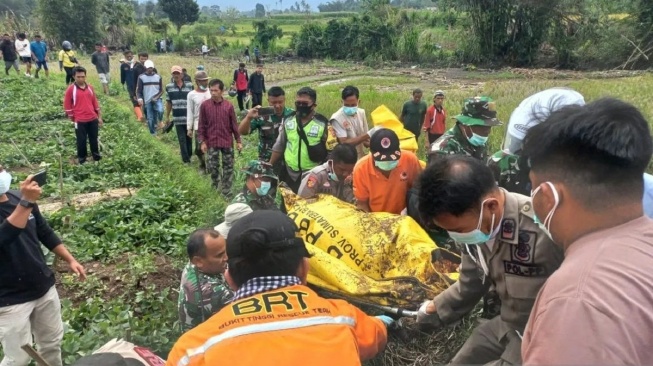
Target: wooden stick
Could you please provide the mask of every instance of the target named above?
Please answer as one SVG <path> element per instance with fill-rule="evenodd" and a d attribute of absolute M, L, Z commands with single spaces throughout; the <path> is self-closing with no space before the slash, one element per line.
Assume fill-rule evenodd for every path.
<path fill-rule="evenodd" d="M 17 150 L 29 167 L 33 169 L 33 166 L 27 158 L 16 144 L 13 140 L 13 139 L 10 138 L 10 140 L 15 149 Z"/>
<path fill-rule="evenodd" d="M 30 344 L 26 344 L 20 347 L 31 357 L 35 360 L 38 365 L 43 366 L 51 366 Z"/>

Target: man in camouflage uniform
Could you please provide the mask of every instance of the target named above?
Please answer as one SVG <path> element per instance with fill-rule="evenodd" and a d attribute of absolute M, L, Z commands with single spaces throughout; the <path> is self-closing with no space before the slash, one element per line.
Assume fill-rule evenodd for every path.
<path fill-rule="evenodd" d="M 560 87 L 556 87 L 541 91 L 528 97 L 521 102 L 511 115 L 506 133 L 502 150 L 497 152 L 490 157 L 487 162 L 493 173 L 500 187 L 504 188 L 511 192 L 530 195 L 531 188 L 528 165 L 526 161 L 520 157 L 522 146 L 522 141 L 529 129 L 543 121 L 554 111 L 568 105 L 585 105 L 584 97 L 579 93 L 571 89 Z"/>
<path fill-rule="evenodd" d="M 293 115 L 294 110 L 285 106 L 285 91 L 280 87 L 273 87 L 268 90 L 268 102 L 269 106 L 274 108 L 274 114 L 270 115 L 260 116 L 258 112 L 259 106 L 250 109 L 245 117 L 239 124 L 239 131 L 241 135 L 248 135 L 254 131 L 258 130 L 259 135 L 258 154 L 258 159 L 262 161 L 269 161 L 272 154 L 272 147 L 278 138 L 279 132 L 279 128 L 283 120 Z"/>
<path fill-rule="evenodd" d="M 357 161 L 358 153 L 355 146 L 348 144 L 339 144 L 334 149 L 330 158 L 326 163 L 312 169 L 303 179 L 298 192 L 298 195 L 304 198 L 310 198 L 314 197 L 318 194 L 326 194 L 334 196 L 339 199 L 346 202 L 351 203 L 355 201 L 352 182 L 352 173 Z"/>
<path fill-rule="evenodd" d="M 232 300 L 233 294 L 226 282 L 223 275 L 226 268 L 227 257 L 226 252 L 226 240 L 218 231 L 207 229 L 199 229 L 191 234 L 187 243 L 187 249 L 189 261 L 182 273 L 178 305 L 181 332 L 185 332 L 200 324 L 209 318 Z"/>
<path fill-rule="evenodd" d="M 443 155 L 465 155 L 474 157 L 485 161 L 486 157 L 486 144 L 492 127 L 503 124 L 496 118 L 496 112 L 494 103 L 490 97 L 475 97 L 465 99 L 461 114 L 455 116 L 456 121 L 456 125 L 439 138 L 431 145 L 429 153 L 429 161 Z"/>
<path fill-rule="evenodd" d="M 274 173 L 270 164 L 255 160 L 251 160 L 246 168 L 242 170 L 247 174 L 243 190 L 233 199 L 231 203 L 244 203 L 250 206 L 254 210 L 272 210 L 279 209 L 274 197 L 269 193 L 272 186 L 272 182 L 278 179 Z"/>

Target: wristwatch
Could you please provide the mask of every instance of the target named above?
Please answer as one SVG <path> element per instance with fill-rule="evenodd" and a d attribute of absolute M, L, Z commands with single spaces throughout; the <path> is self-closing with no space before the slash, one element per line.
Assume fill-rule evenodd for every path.
<path fill-rule="evenodd" d="M 27 200 L 21 199 L 19 203 L 19 205 L 27 208 L 32 208 L 36 205 L 35 202 L 32 202 Z"/>

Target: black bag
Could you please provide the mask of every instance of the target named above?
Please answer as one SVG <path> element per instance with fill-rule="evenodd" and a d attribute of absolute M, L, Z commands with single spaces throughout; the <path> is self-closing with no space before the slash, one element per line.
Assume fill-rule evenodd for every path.
<path fill-rule="evenodd" d="M 300 120 L 295 122 L 299 125 L 297 130 L 300 137 L 307 147 L 309 157 L 313 162 L 321 164 L 327 160 L 328 152 L 326 145 L 326 139 L 328 131 L 328 120 L 321 115 L 317 114 L 313 117 L 316 121 L 323 122 L 325 125 L 324 131 L 319 143 L 316 145 L 310 146 L 306 135 Z"/>

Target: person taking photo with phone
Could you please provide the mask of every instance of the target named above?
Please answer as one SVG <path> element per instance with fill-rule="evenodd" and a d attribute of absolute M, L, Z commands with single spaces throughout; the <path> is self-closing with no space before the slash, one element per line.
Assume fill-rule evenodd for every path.
<path fill-rule="evenodd" d="M 61 347 L 64 332 L 61 316 L 61 305 L 55 286 L 55 275 L 47 265 L 41 247 L 41 243 L 66 262 L 71 270 L 82 280 L 86 279 L 85 269 L 71 254 L 41 214 L 36 203 L 41 194 L 41 188 L 31 175 L 21 182 L 19 191 L 9 189 L 13 177 L 0 164 L 0 279 L 0 341 L 4 354 L 1 365 L 27 365 L 30 361 L 30 356 L 21 349 L 21 345 L 33 343 L 32 336 L 41 355 L 50 366 L 62 366 Z"/>
<path fill-rule="evenodd" d="M 86 69 L 78 65 L 73 71 L 75 82 L 66 89 L 64 100 L 64 109 L 69 118 L 74 124 L 75 128 L 77 147 L 77 156 L 79 164 L 85 164 L 87 157 L 87 139 L 89 143 L 93 160 L 97 162 L 102 159 L 99 151 L 98 142 L 99 128 L 103 126 L 103 121 L 101 117 L 99 104 L 95 93 L 91 85 L 86 83 Z"/>

